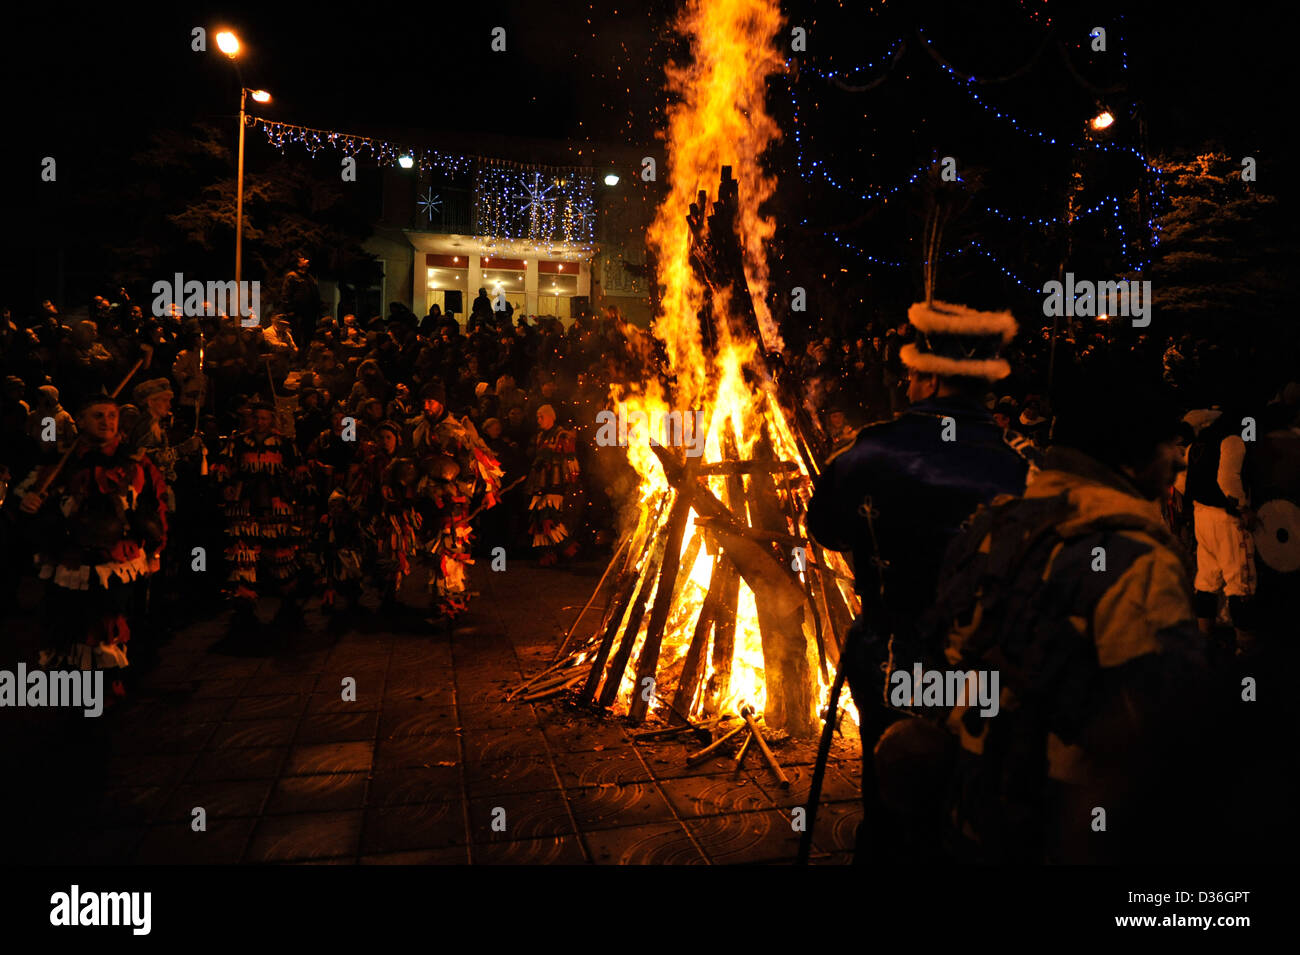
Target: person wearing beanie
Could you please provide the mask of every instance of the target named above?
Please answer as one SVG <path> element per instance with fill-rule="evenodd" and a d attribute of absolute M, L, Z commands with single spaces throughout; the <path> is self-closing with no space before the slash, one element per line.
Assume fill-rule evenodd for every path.
<path fill-rule="evenodd" d="M 1010 312 L 985 312 L 935 301 L 913 305 L 907 314 L 916 338 L 901 347 L 899 357 L 908 374 L 908 408 L 892 420 L 861 428 L 852 444 L 829 459 L 816 483 L 808 514 L 809 532 L 822 548 L 853 552 L 862 611 L 849 632 L 843 666 L 862 721 L 865 821 L 858 835 L 859 855 L 891 850 L 898 826 L 879 803 L 872 754 L 873 743 L 898 716 L 882 705 L 881 666 L 890 658 L 892 646 L 909 647 L 915 644 L 919 616 L 932 602 L 940 565 L 947 546 L 974 509 L 1000 495 L 1022 494 L 1029 464 L 1009 446 L 982 400 L 991 382 L 1007 377 L 1011 365 L 999 354 L 1018 329 Z"/>
<path fill-rule="evenodd" d="M 73 416 L 60 404 L 60 393 L 54 385 L 41 385 L 37 390 L 35 403 L 27 418 L 27 434 L 40 450 L 43 458 L 55 457 L 66 452 L 77 439 L 77 429 Z"/>

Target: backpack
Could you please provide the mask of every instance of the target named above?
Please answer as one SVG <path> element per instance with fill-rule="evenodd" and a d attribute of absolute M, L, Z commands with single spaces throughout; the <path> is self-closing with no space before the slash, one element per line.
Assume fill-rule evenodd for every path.
<path fill-rule="evenodd" d="M 1071 616 L 1089 617 L 1108 576 L 1088 573 L 1087 561 L 1094 545 L 1117 546 L 1113 532 L 1135 525 L 1122 515 L 1094 522 L 1067 540 L 1057 529 L 1073 512 L 1067 493 L 1050 498 L 1000 499 L 978 510 L 948 549 L 933 607 L 922 617 L 914 646 L 894 648 L 892 663 L 906 668 L 918 659 L 927 670 L 997 670 L 1002 701 L 996 714 L 984 718 L 973 705 L 953 720 L 950 709 L 930 707 L 922 715 L 955 735 L 970 737 L 951 765 L 941 838 L 947 852 L 964 862 L 1042 862 L 1050 850 L 1044 841 L 1050 812 L 1046 752 L 1049 731 L 1068 743 L 1085 724 L 1099 674 L 1095 646 L 1070 620 Z M 1051 576 L 1043 576 L 1055 553 Z M 987 538 L 991 549 L 980 551 Z"/>

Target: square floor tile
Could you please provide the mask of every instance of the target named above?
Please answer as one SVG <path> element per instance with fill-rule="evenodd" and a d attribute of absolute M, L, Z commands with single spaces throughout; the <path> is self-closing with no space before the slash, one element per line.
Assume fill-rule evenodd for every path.
<path fill-rule="evenodd" d="M 277 814 L 353 810 L 362 808 L 365 796 L 367 779 L 365 772 L 316 775 L 286 776 L 276 781 L 264 811 L 266 815 Z"/>
<path fill-rule="evenodd" d="M 598 830 L 582 834 L 597 864 L 646 865 L 707 864 L 681 823 L 669 823 Z"/>
<path fill-rule="evenodd" d="M 714 864 L 732 864 L 784 860 L 793 861 L 796 856 L 801 833 L 794 830 L 790 818 L 775 809 L 761 812 L 737 813 L 686 820 L 686 825 Z"/>
<path fill-rule="evenodd" d="M 346 742 L 295 746 L 290 751 L 283 775 L 299 775 L 369 771 L 372 766 L 374 755 L 374 744 L 370 742 Z"/>
<path fill-rule="evenodd" d="M 151 828 L 141 842 L 134 858 L 135 863 L 153 865 L 230 865 L 240 861 L 255 819 L 208 819 L 206 831 L 195 832 L 187 822 L 169 823 Z"/>
<path fill-rule="evenodd" d="M 298 724 L 293 742 L 300 744 L 339 742 L 369 741 L 375 738 L 379 721 L 379 713 L 374 711 L 363 712 L 314 714 L 306 717 Z"/>
<path fill-rule="evenodd" d="M 471 840 L 476 844 L 574 834 L 574 826 L 565 803 L 564 793 L 558 789 L 524 793 L 499 793 L 479 798 L 471 798 L 469 803 Z"/>
<path fill-rule="evenodd" d="M 271 747 L 222 750 L 200 754 L 187 775 L 187 781 L 200 782 L 220 780 L 257 779 L 271 778 L 279 774 L 287 751 L 287 747 Z"/>
<path fill-rule="evenodd" d="M 429 735 L 392 738 L 381 738 L 376 745 L 374 769 L 387 771 L 415 767 L 447 767 L 460 765 L 461 757 L 460 739 L 457 734 L 448 732 L 440 735 Z"/>
<path fill-rule="evenodd" d="M 458 798 L 440 803 L 427 803 L 366 811 L 360 852 L 364 855 L 422 849 L 433 849 L 462 846 L 468 842 L 462 800 Z"/>
<path fill-rule="evenodd" d="M 668 799 L 682 817 L 697 817 L 773 808 L 773 802 L 763 790 L 743 774 L 738 778 L 730 772 L 716 775 L 692 776 L 661 780 L 660 784 Z"/>
<path fill-rule="evenodd" d="M 560 752 L 555 753 L 555 762 L 563 785 L 567 788 L 645 781 L 652 777 L 631 746 L 625 746 L 598 751 Z"/>
<path fill-rule="evenodd" d="M 461 770 L 458 764 L 453 766 L 411 767 L 394 770 L 376 770 L 371 776 L 367 800 L 369 808 L 382 808 L 407 804 L 430 802 L 443 802 L 461 799 Z"/>
<path fill-rule="evenodd" d="M 300 813 L 288 816 L 268 816 L 259 821 L 249 845 L 245 862 L 268 862 L 337 857 L 357 854 L 363 815 L 361 811 L 344 812 Z"/>
<path fill-rule="evenodd" d="M 256 816 L 260 814 L 273 784 L 270 778 L 257 780 L 216 780 L 200 783 L 187 783 L 177 788 L 169 797 L 159 813 L 158 822 L 192 822 L 194 808 L 202 808 L 209 820 L 224 818 Z"/>
<path fill-rule="evenodd" d="M 208 741 L 206 748 L 210 750 L 220 750 L 287 745 L 292 740 L 298 720 L 291 717 L 273 719 L 245 720 L 221 723 Z"/>
<path fill-rule="evenodd" d="M 536 727 L 521 727 L 513 729 L 488 729 L 464 730 L 463 735 L 467 762 L 479 762 L 524 756 L 539 756 L 547 754 L 547 744 L 541 732 Z"/>
<path fill-rule="evenodd" d="M 571 834 L 505 842 L 475 843 L 470 848 L 472 862 L 476 865 L 522 865 L 529 866 L 582 865 L 587 863 L 579 839 Z"/>
<path fill-rule="evenodd" d="M 569 801 L 578 826 L 585 832 L 589 830 L 672 821 L 675 817 L 673 809 L 659 792 L 653 782 L 641 782 L 588 787 L 568 790 Z"/>

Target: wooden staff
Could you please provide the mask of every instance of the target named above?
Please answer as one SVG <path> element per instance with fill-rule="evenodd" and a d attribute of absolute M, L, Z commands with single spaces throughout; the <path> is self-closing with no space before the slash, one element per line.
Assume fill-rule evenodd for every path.
<path fill-rule="evenodd" d="M 741 710 L 741 716 L 745 719 L 757 741 L 760 750 L 784 789 L 789 789 L 792 783 L 786 776 L 767 745 L 754 718 L 754 712 L 751 706 L 744 706 Z"/>
<path fill-rule="evenodd" d="M 77 446 L 76 442 L 68 449 L 50 472 L 44 476 L 33 493 L 37 495 L 43 495 L 69 461 Z M 115 399 L 134 375 L 145 363 L 147 355 L 138 360 L 108 397 Z"/>
<path fill-rule="evenodd" d="M 480 503 L 477 507 L 468 514 L 464 520 L 466 524 L 473 520 L 485 508 L 485 503 Z M 428 556 L 433 557 L 443 545 L 444 538 L 440 535 L 438 539 L 431 547 L 428 552 Z M 526 479 L 527 474 L 519 478 L 506 487 L 502 489 L 499 493 L 503 494 L 519 484 Z"/>

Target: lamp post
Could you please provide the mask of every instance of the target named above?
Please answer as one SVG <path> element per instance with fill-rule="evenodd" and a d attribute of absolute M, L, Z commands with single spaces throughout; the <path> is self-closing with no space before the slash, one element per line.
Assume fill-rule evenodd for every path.
<path fill-rule="evenodd" d="M 228 56 L 235 65 L 241 88 L 240 98 L 237 173 L 235 266 L 235 279 L 237 287 L 242 278 L 242 219 L 244 164 L 244 149 L 247 99 L 250 94 L 256 103 L 270 103 L 271 95 L 264 90 L 252 90 L 244 86 L 242 75 L 239 70 L 236 60 L 242 46 L 235 34 L 230 31 L 221 31 L 216 38 L 219 49 Z"/>

